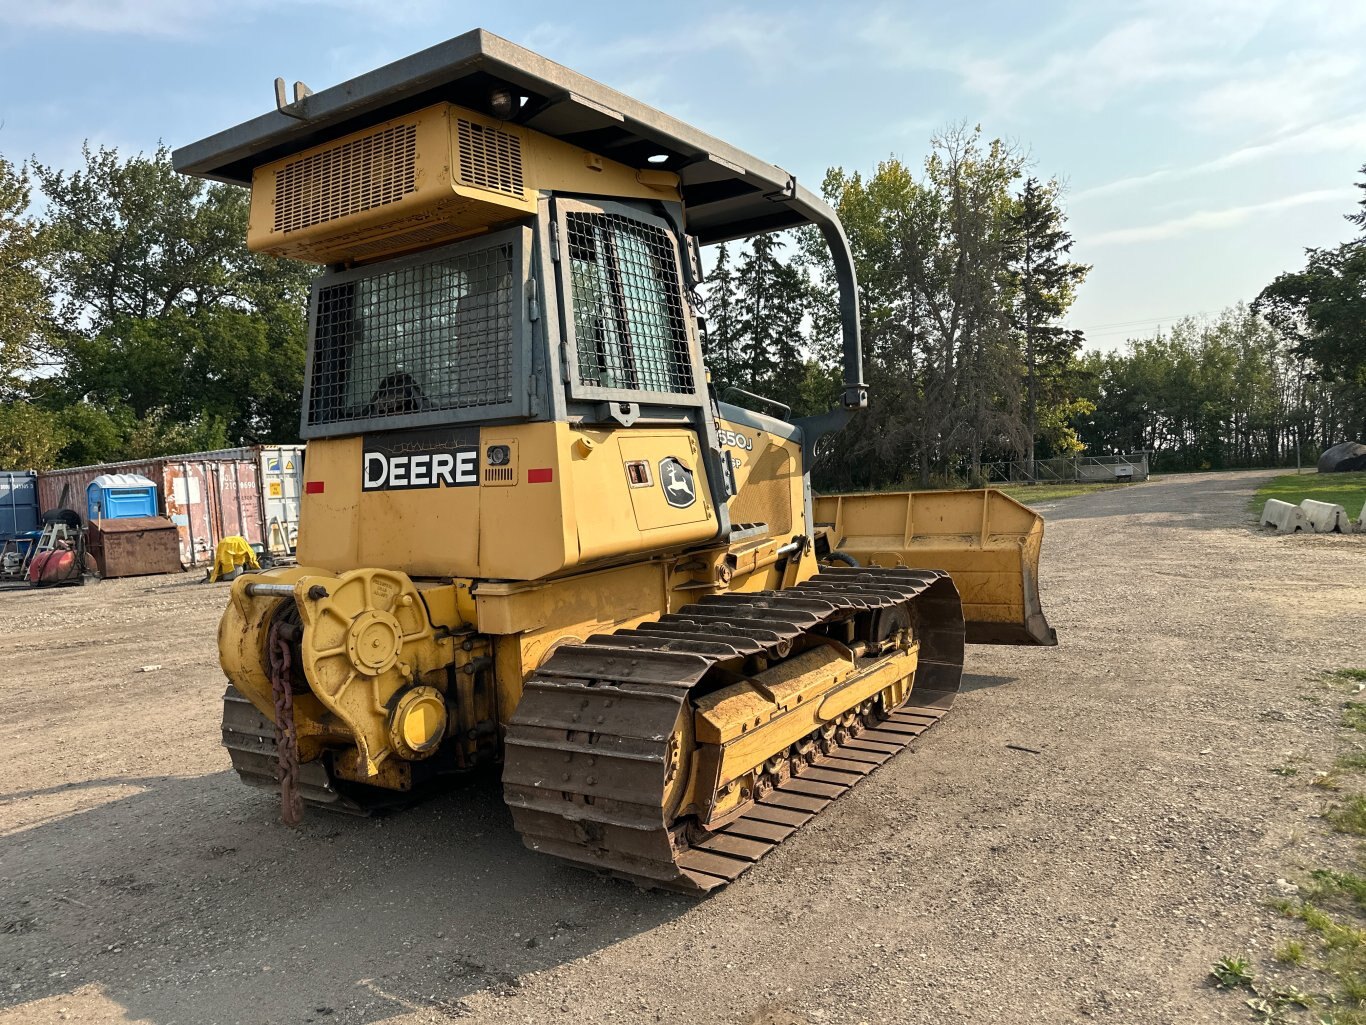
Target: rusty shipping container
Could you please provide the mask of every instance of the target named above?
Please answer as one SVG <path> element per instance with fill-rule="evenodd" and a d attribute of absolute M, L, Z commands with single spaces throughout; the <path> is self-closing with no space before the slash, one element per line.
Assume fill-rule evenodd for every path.
<path fill-rule="evenodd" d="M 41 509 L 68 508 L 84 511 L 87 485 L 103 473 L 138 473 L 157 483 L 159 511 L 177 525 L 181 564 L 187 568 L 211 565 L 216 544 L 224 537 L 238 534 L 251 543 L 264 545 L 277 556 L 291 555 L 296 531 L 304 446 L 300 445 L 228 449 L 48 471 L 39 475 L 38 490 Z"/>

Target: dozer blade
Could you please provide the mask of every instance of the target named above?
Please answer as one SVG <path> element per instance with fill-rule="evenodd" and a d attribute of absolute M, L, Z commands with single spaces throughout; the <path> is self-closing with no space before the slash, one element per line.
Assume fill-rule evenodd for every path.
<path fill-rule="evenodd" d="M 856 559 L 860 565 L 942 570 L 950 574 L 962 597 L 967 643 L 989 644 L 1055 645 L 1058 637 L 1043 615 L 1038 590 L 1038 570 L 1043 531 L 1043 516 L 995 489 L 825 495 L 814 500 L 815 525 L 829 528 L 832 548 Z"/>

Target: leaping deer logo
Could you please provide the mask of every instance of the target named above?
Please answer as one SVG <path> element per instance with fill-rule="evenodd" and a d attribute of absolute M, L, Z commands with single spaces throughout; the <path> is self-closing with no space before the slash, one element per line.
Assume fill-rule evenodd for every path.
<path fill-rule="evenodd" d="M 660 467 L 666 500 L 669 504 L 679 508 L 684 508 L 693 504 L 695 495 L 691 473 L 683 467 L 679 461 L 672 456 L 661 461 Z"/>

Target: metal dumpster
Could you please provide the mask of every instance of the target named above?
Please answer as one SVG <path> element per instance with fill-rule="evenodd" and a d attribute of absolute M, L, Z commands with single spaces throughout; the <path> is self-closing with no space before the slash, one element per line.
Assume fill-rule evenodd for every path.
<path fill-rule="evenodd" d="M 178 526 L 167 517 L 152 516 L 91 520 L 87 540 L 87 550 L 95 561 L 100 577 L 110 578 L 182 572 Z"/>

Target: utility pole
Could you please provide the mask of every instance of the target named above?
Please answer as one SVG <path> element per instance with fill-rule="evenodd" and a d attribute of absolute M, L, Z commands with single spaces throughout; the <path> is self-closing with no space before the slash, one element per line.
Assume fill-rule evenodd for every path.
<path fill-rule="evenodd" d="M 1032 483 L 1036 476 L 1035 457 L 1036 413 L 1036 377 L 1033 330 L 1032 325 L 1032 304 L 1030 300 L 1030 290 L 1033 278 L 1031 241 L 1027 235 L 1025 242 L 1025 312 L 1026 334 L 1027 384 L 1027 416 L 1029 437 L 1028 441 L 1027 474 Z"/>

